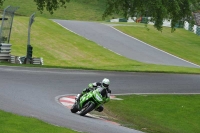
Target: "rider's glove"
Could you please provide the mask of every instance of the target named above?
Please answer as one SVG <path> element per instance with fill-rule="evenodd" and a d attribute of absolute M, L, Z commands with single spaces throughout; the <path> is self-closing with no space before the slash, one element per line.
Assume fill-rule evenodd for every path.
<path fill-rule="evenodd" d="M 83 90 L 83 94 L 84 94 L 90 91 L 88 88 L 86 88 Z"/>
<path fill-rule="evenodd" d="M 93 88 L 93 84 L 91 82 L 88 86 L 89 88 Z"/>

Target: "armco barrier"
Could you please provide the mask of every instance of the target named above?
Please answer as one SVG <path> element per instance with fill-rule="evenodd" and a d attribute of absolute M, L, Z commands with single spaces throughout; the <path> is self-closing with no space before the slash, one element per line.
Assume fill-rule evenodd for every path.
<path fill-rule="evenodd" d="M 11 44 L 1 43 L 0 46 L 0 60 L 8 60 L 6 61 L 10 60 Z"/>

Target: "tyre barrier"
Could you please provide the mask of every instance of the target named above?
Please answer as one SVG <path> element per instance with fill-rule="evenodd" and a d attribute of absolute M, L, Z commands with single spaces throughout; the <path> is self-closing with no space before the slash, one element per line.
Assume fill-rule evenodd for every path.
<path fill-rule="evenodd" d="M 10 58 L 10 63 L 15 64 L 21 64 L 20 61 L 19 59 L 19 62 L 15 62 L 17 61 L 19 57 L 11 55 Z"/>
<path fill-rule="evenodd" d="M 44 63 L 43 62 L 43 58 L 32 58 L 32 60 L 31 64 L 38 65 L 43 65 Z"/>
<path fill-rule="evenodd" d="M 5 61 L 9 61 L 10 59 L 11 54 L 10 56 L 11 47 L 11 44 L 1 43 L 0 44 L 0 60 Z"/>
<path fill-rule="evenodd" d="M 24 55 L 23 57 L 11 55 L 9 61 L 10 59 L 10 63 L 17 64 L 25 64 L 26 57 Z M 35 57 L 33 59 L 32 57 L 30 64 L 39 65 L 43 65 L 44 63 L 43 62 L 43 58 L 39 57 L 41 58 Z"/>

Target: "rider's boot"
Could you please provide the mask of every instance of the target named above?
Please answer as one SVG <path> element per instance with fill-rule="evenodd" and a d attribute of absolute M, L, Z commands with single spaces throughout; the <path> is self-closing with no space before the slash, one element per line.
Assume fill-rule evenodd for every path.
<path fill-rule="evenodd" d="M 102 112 L 104 108 L 102 107 L 104 106 L 100 106 L 94 110 L 97 110 L 95 111 Z"/>

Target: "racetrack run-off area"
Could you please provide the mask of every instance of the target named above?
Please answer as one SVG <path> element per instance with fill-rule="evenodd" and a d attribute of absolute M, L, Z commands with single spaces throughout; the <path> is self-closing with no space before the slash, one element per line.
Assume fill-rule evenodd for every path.
<path fill-rule="evenodd" d="M 75 97 L 77 96 L 73 95 L 68 95 L 66 96 L 60 97 L 58 100 L 59 102 L 67 108 L 70 109 L 74 103 L 75 101 Z M 91 117 L 100 119 L 107 122 L 117 125 L 121 125 L 117 123 L 112 121 L 107 120 L 98 115 L 90 114 L 89 113 L 85 115 L 88 117 Z M 114 100 L 123 100 L 121 99 L 116 98 L 113 94 L 110 98 Z"/>

